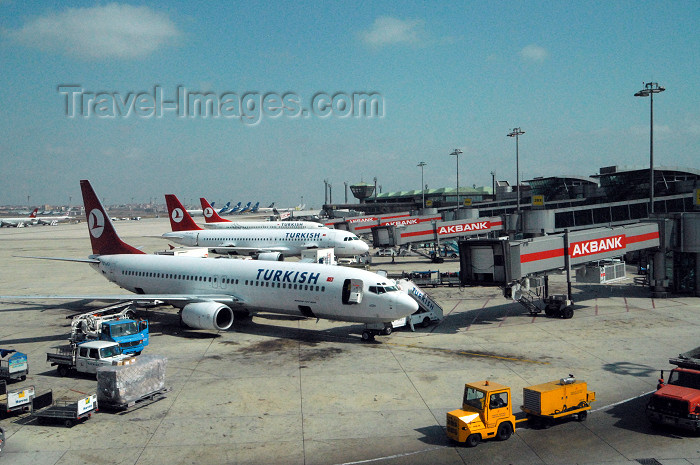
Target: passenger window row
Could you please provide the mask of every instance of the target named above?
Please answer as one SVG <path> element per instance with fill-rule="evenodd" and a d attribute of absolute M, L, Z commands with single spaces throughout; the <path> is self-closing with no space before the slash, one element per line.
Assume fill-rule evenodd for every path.
<path fill-rule="evenodd" d="M 302 290 L 306 290 L 318 292 L 325 292 L 325 286 L 292 283 L 261 281 L 247 280 L 243 283 L 247 285 L 259 287 L 268 287 L 285 289 Z"/>
<path fill-rule="evenodd" d="M 185 275 L 165 273 L 146 272 L 129 270 L 123 270 L 121 274 L 128 276 L 149 277 L 154 278 L 169 279 L 204 282 L 218 282 L 218 278 L 209 276 L 210 277 L 203 276 Z M 238 284 L 239 280 L 236 278 L 229 278 L 225 277 L 221 279 L 222 284 Z"/>

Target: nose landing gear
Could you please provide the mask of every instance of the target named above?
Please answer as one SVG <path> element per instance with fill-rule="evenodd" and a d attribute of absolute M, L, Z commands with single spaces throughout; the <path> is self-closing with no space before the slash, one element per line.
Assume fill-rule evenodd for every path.
<path fill-rule="evenodd" d="M 385 323 L 383 324 L 366 324 L 361 336 L 363 341 L 370 342 L 375 340 L 375 335 L 391 335 L 393 328 L 391 323 Z"/>

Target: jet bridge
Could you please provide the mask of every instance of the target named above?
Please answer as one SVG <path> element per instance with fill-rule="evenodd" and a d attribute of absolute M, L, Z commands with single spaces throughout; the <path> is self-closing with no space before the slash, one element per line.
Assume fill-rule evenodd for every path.
<path fill-rule="evenodd" d="M 376 215 L 371 215 L 352 217 L 331 219 L 324 222 L 323 225 L 327 227 L 350 231 L 358 235 L 356 231 L 358 228 L 365 233 L 369 233 L 372 227 L 382 224 L 383 221 L 390 221 L 407 218 L 411 216 L 409 212 L 395 212 L 397 213 L 392 213 Z M 362 226 L 367 226 L 367 228 L 362 228 Z"/>
<path fill-rule="evenodd" d="M 336 229 L 345 229 L 357 235 L 371 234 L 374 227 L 383 226 L 395 226 L 399 227 L 411 225 L 418 225 L 426 223 L 428 224 L 442 220 L 442 216 L 438 214 L 436 215 L 408 216 L 398 216 L 394 215 L 379 217 L 361 217 L 361 221 L 356 219 L 351 219 L 346 222 L 336 223 L 335 226 Z"/>
<path fill-rule="evenodd" d="M 523 304 L 533 315 L 542 311 L 534 302 L 533 294 L 544 298 L 546 315 L 570 318 L 573 314 L 571 307 L 571 284 L 570 275 L 572 267 L 584 265 L 588 263 L 622 256 L 628 252 L 660 247 L 659 224 L 648 222 L 616 227 L 581 230 L 523 240 L 466 240 L 459 243 L 461 264 L 460 275 L 462 285 L 479 285 L 490 284 L 504 287 L 504 295 Z M 547 275 L 567 270 L 568 291 L 565 296 L 548 296 Z"/>
<path fill-rule="evenodd" d="M 504 222 L 500 216 L 474 219 L 464 219 L 449 221 L 431 220 L 427 222 L 425 221 L 415 224 L 376 226 L 372 229 L 374 247 L 381 247 L 400 246 L 415 243 L 433 242 L 460 237 L 482 235 L 492 232 L 504 230 Z"/>

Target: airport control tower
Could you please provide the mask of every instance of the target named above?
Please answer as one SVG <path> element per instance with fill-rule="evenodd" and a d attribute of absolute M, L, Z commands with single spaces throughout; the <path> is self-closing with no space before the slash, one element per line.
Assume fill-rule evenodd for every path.
<path fill-rule="evenodd" d="M 369 184 L 362 182 L 350 186 L 352 194 L 361 202 L 359 203 L 364 203 L 374 192 L 374 185 Z"/>

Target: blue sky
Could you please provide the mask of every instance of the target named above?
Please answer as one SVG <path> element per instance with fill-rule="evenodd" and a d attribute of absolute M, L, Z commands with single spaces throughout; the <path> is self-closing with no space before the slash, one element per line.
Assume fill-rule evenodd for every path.
<path fill-rule="evenodd" d="M 608 165 L 649 166 L 649 100 L 632 96 L 651 80 L 668 89 L 654 98 L 655 165 L 699 168 L 700 152 L 700 1 L 474 2 L 191 2 L 145 3 L 39 2 L 8 0 L 0 2 L 0 155 L 3 177 L 0 187 L 0 204 L 33 204 L 79 202 L 79 179 L 88 178 L 107 203 L 147 201 L 173 192 L 187 201 L 203 196 L 216 201 L 259 201 L 266 204 L 320 206 L 324 198 L 324 178 L 333 185 L 333 201 L 343 201 L 343 183 L 370 182 L 376 176 L 384 191 L 420 189 L 420 161 L 426 161 L 425 182 L 431 187 L 455 187 L 455 159 L 448 153 L 460 148 L 460 185 L 491 186 L 491 170 L 499 180 L 515 181 L 515 142 L 505 135 L 517 126 L 526 132 L 520 139 L 521 178 L 566 174 L 589 175 Z M 258 106 L 246 113 L 258 118 L 239 118 L 240 108 L 215 116 L 163 110 L 158 117 L 148 104 L 159 87 L 165 100 L 175 100 L 179 87 L 195 93 L 210 93 L 220 105 L 226 96 L 247 97 Z M 343 116 L 343 97 L 357 93 L 380 97 L 382 115 Z M 59 86 L 76 86 L 77 102 L 88 102 L 72 118 L 66 115 L 67 94 L 59 92 Z M 126 102 L 144 93 L 143 114 L 120 112 L 115 99 Z M 339 95 L 336 107 L 313 112 L 314 95 Z M 260 112 L 262 95 L 294 96 L 283 108 L 272 99 L 269 113 Z M 89 94 L 103 95 L 97 109 Z"/>

